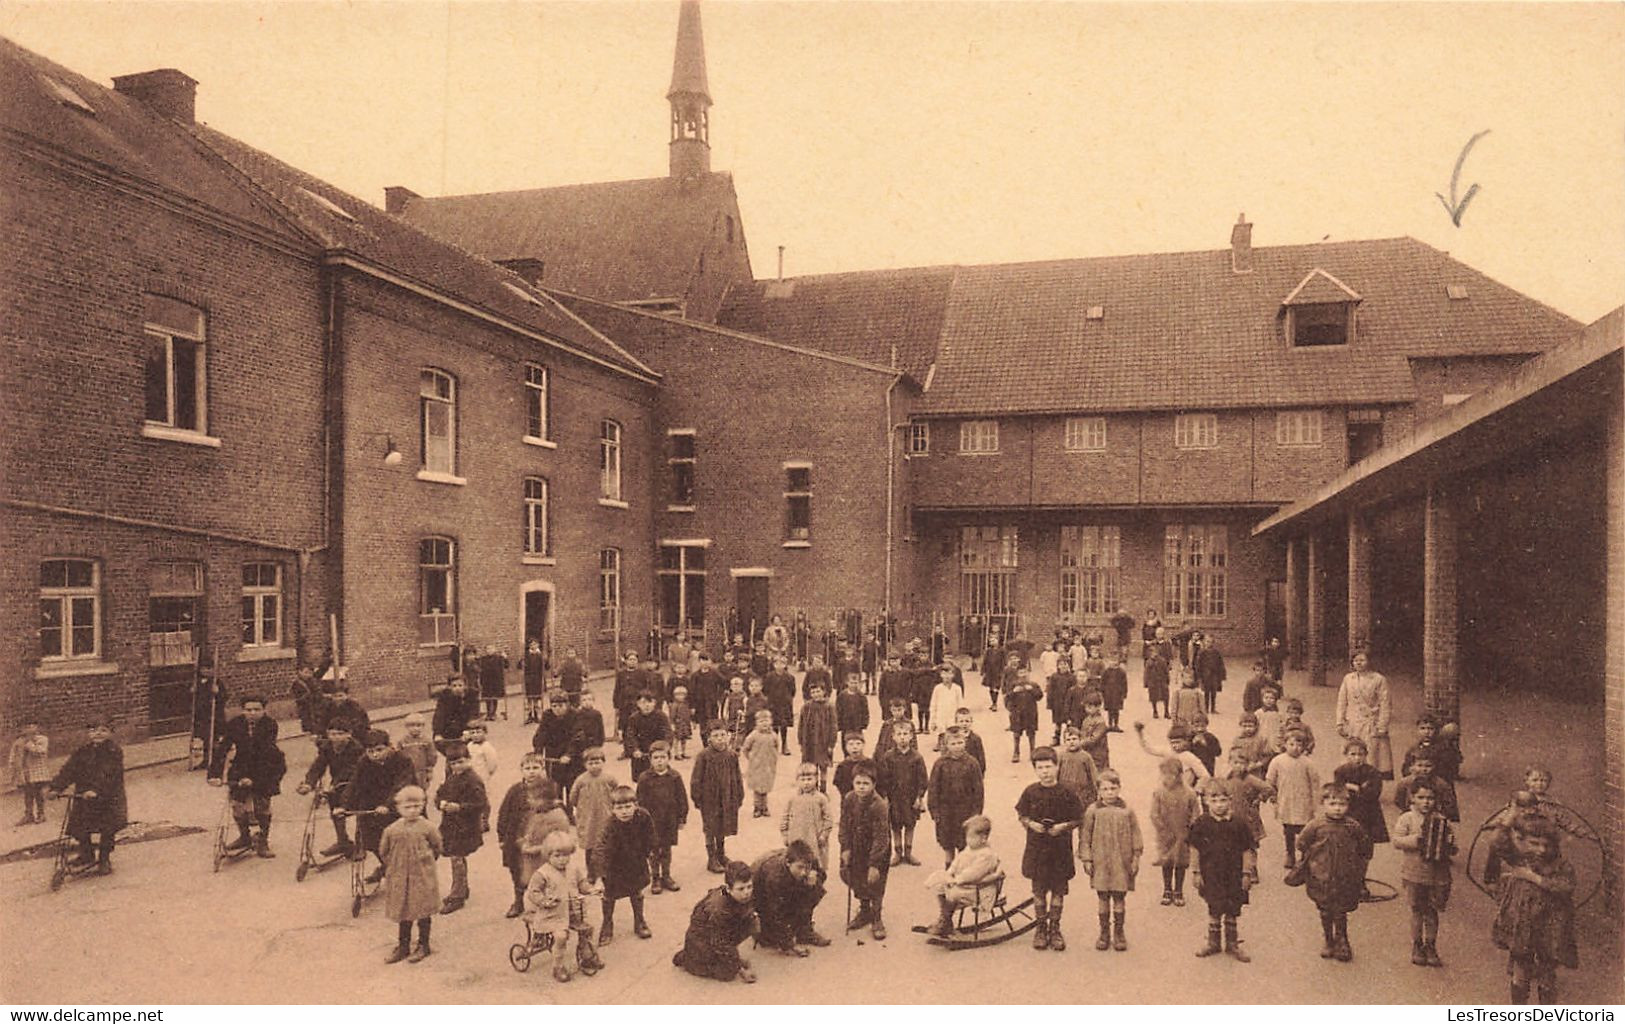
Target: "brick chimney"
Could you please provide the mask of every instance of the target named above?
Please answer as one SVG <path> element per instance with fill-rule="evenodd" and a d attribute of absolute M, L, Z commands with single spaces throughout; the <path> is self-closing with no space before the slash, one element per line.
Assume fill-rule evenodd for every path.
<path fill-rule="evenodd" d="M 1238 220 L 1231 230 L 1231 258 L 1233 273 L 1250 273 L 1253 269 L 1251 241 L 1251 224 L 1245 220 L 1245 213 L 1238 214 Z"/>
<path fill-rule="evenodd" d="M 416 192 L 403 186 L 387 186 L 385 190 L 385 211 L 390 214 L 401 214 L 410 200 L 422 198 Z"/>
<path fill-rule="evenodd" d="M 165 68 L 150 71 L 113 77 L 114 91 L 138 100 L 162 116 L 188 124 L 195 122 L 196 81 L 179 70 Z"/>

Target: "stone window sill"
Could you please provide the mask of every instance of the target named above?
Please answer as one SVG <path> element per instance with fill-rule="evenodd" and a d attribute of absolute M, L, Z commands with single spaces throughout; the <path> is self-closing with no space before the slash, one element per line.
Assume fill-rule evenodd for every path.
<path fill-rule="evenodd" d="M 787 540 L 782 542 L 782 547 L 788 549 L 807 549 L 811 548 L 812 544 L 810 540 Z"/>
<path fill-rule="evenodd" d="M 110 675 L 116 674 L 119 670 L 118 664 L 99 660 L 79 659 L 41 662 L 34 671 L 34 678 L 39 679 Z"/>
<path fill-rule="evenodd" d="M 246 647 L 241 649 L 236 658 L 238 663 L 282 660 L 293 660 L 296 652 L 292 648 L 265 646 L 263 647 Z"/>
<path fill-rule="evenodd" d="M 552 556 L 532 555 L 524 555 L 521 559 L 521 564 L 527 565 L 548 566 L 557 566 L 557 558 Z"/>
<path fill-rule="evenodd" d="M 210 448 L 220 448 L 222 443 L 220 438 L 195 431 L 152 422 L 143 422 L 141 430 L 142 437 L 170 441 Z"/>
<path fill-rule="evenodd" d="M 665 511 L 669 513 L 692 513 L 696 512 L 696 506 L 692 505 L 667 505 Z"/>
<path fill-rule="evenodd" d="M 597 502 L 601 506 L 608 508 L 612 508 L 625 510 L 630 508 L 629 503 L 623 500 L 600 497 Z"/>
<path fill-rule="evenodd" d="M 467 482 L 466 478 L 446 473 L 419 469 L 414 477 L 421 481 L 454 486 L 465 486 Z"/>
<path fill-rule="evenodd" d="M 557 449 L 558 445 L 556 441 L 526 435 L 522 439 L 524 444 L 549 449 Z"/>

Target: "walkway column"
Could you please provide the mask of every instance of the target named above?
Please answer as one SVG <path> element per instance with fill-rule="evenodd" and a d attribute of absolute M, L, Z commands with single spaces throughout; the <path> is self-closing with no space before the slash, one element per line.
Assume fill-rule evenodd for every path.
<path fill-rule="evenodd" d="M 1457 528 L 1455 512 L 1449 498 L 1437 482 L 1429 486 L 1424 513 L 1424 604 L 1423 627 L 1424 701 L 1427 710 L 1443 721 L 1459 722 L 1457 576 Z"/>
<path fill-rule="evenodd" d="M 1325 641 L 1325 557 L 1324 544 L 1317 532 L 1311 532 L 1307 539 L 1307 668 L 1310 685 L 1326 686 Z"/>
<path fill-rule="evenodd" d="M 1290 668 L 1303 669 L 1303 621 L 1301 611 L 1303 596 L 1301 560 L 1299 556 L 1299 539 L 1289 537 L 1286 542 L 1285 563 L 1286 582 L 1285 595 L 1285 642 Z"/>
<path fill-rule="evenodd" d="M 1348 515 L 1348 593 L 1347 602 L 1348 624 L 1348 651 L 1351 658 L 1355 652 L 1370 645 L 1372 626 L 1372 585 L 1371 581 L 1372 555 L 1370 526 L 1359 509 L 1351 509 Z"/>
<path fill-rule="evenodd" d="M 1616 399 L 1608 416 L 1604 454 L 1607 500 L 1605 662 L 1605 714 L 1604 819 L 1602 825 L 1606 855 L 1610 858 L 1606 878 L 1616 921 L 1625 910 L 1625 830 L 1625 411 Z"/>

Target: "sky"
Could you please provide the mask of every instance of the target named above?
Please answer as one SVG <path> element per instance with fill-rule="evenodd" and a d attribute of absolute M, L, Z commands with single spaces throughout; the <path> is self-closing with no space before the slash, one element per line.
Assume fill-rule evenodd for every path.
<path fill-rule="evenodd" d="M 1625 4 L 1182 4 L 707 2 L 702 7 L 712 107 L 712 168 L 733 173 L 756 276 L 774 276 L 782 244 L 786 274 L 1224 248 L 1238 214 L 1246 212 L 1256 246 L 1411 235 L 1586 323 L 1625 301 Z M 666 174 L 669 82 L 678 6 L 672 2 L 519 3 L 143 2 L 139 0 L 8 0 L 0 9 L 0 34 L 93 79 L 169 66 L 198 79 L 197 117 L 377 205 L 387 185 L 405 185 L 425 195 L 464 194 Z M 1476 184 L 1458 226 L 1436 192 L 1456 204 Z"/>

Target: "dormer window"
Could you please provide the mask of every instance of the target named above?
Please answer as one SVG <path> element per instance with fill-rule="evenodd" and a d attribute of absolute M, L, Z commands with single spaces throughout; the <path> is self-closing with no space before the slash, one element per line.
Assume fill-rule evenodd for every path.
<path fill-rule="evenodd" d="M 1289 309 L 1288 316 L 1290 344 L 1294 347 L 1339 346 L 1348 344 L 1353 311 L 1353 303 L 1327 303 L 1295 306 Z"/>
<path fill-rule="evenodd" d="M 1354 336 L 1355 308 L 1362 297 L 1336 277 L 1316 267 L 1283 299 L 1285 335 L 1288 345 L 1293 348 L 1347 345 Z"/>

